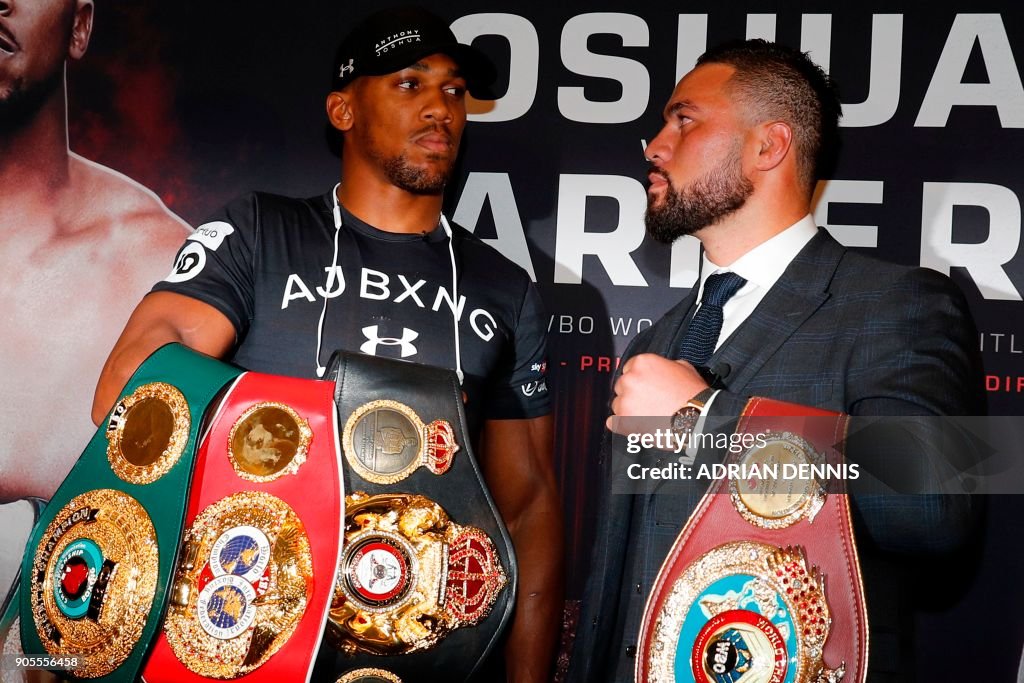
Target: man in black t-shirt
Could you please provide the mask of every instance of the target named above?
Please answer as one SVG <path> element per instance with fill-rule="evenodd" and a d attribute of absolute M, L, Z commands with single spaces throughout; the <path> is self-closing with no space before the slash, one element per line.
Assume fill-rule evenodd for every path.
<path fill-rule="evenodd" d="M 494 67 L 473 47 L 458 44 L 446 23 L 420 9 L 378 12 L 356 27 L 339 48 L 327 110 L 329 121 L 343 134 L 342 182 L 327 194 L 301 201 L 257 192 L 231 203 L 186 239 L 168 276 L 138 305 L 106 363 L 96 393 L 92 417 L 98 425 L 137 366 L 158 347 L 173 340 L 252 370 L 303 377 L 320 377 L 332 349 L 340 348 L 452 368 L 463 377 L 467 416 L 484 475 L 513 540 L 520 570 L 516 611 L 506 650 L 509 681 L 547 681 L 561 612 L 561 517 L 551 460 L 552 424 L 545 378 L 545 329 L 538 296 L 526 273 L 441 214 L 443 190 L 453 168 L 466 118 L 466 87 L 477 93 L 494 79 Z"/>
<path fill-rule="evenodd" d="M 442 225 L 425 234 L 392 232 L 366 223 L 339 203 L 338 255 L 334 258 L 333 198 L 330 192 L 303 201 L 259 192 L 237 199 L 197 229 L 180 250 L 171 272 L 153 291 L 179 293 L 213 306 L 229 320 L 238 339 L 228 358 L 243 367 L 289 376 L 315 377 L 334 347 L 463 370 L 470 432 L 477 433 L 482 419 L 526 419 L 548 414 L 549 402 L 545 380 L 545 324 L 538 295 L 526 272 L 459 226 L 449 224 L 451 239 Z M 453 340 L 457 328 L 460 343 L 457 351 Z"/>

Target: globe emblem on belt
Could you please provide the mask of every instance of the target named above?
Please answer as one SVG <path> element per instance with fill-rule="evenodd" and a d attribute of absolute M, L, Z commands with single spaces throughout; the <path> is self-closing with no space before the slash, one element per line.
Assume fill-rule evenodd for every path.
<path fill-rule="evenodd" d="M 215 638 L 226 640 L 238 636 L 250 626 L 256 617 L 256 608 L 254 602 L 257 596 L 254 588 L 246 581 L 235 575 L 227 574 L 216 578 L 204 587 L 199 596 L 197 603 L 197 608 L 200 624 L 207 633 Z"/>
<path fill-rule="evenodd" d="M 237 536 L 229 541 L 220 554 L 219 558 L 221 565 L 231 574 L 240 575 L 250 571 L 260 558 L 259 548 L 255 540 L 248 536 Z"/>
<path fill-rule="evenodd" d="M 267 568 L 270 558 L 270 543 L 265 533 L 253 526 L 238 526 L 227 530 L 220 535 L 211 550 L 209 561 L 211 573 L 215 576 L 234 575 L 251 582 L 259 579 Z"/>
<path fill-rule="evenodd" d="M 717 683 L 731 683 L 750 670 L 753 664 L 750 648 L 743 635 L 738 629 L 728 628 L 707 646 L 705 654 L 705 670 L 709 672 Z"/>
<path fill-rule="evenodd" d="M 739 609 L 725 611 L 713 617 L 702 627 L 694 644 L 691 661 L 693 680 L 702 683 L 781 683 L 787 679 L 788 654 L 783 635 L 771 620 L 749 610 Z"/>

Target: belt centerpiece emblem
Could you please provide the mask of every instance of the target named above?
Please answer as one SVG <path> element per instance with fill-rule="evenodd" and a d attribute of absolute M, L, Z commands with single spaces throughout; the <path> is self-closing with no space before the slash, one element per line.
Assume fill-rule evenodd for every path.
<path fill-rule="evenodd" d="M 387 655 L 405 654 L 433 647 L 455 629 L 475 625 L 486 616 L 508 580 L 491 539 L 479 529 L 455 524 L 441 507 L 424 496 L 409 494 L 378 494 L 372 496 L 357 492 L 346 497 L 345 540 L 335 595 L 330 612 L 330 634 L 342 652 Z"/>
<path fill-rule="evenodd" d="M 181 662 L 194 673 L 211 678 L 234 678 L 257 669 L 287 641 L 306 608 L 312 581 L 312 564 L 308 538 L 302 523 L 288 504 L 269 494 L 249 491 L 237 493 L 209 506 L 197 517 L 186 534 L 164 630 L 172 650 Z"/>
<path fill-rule="evenodd" d="M 159 554 L 154 527 L 147 512 L 137 500 L 125 493 L 110 489 L 99 489 L 80 494 L 67 503 L 47 526 L 34 558 L 30 595 L 33 620 L 46 652 L 54 655 L 75 654 L 82 658 L 77 675 L 93 678 L 109 673 L 125 661 L 142 634 L 156 590 L 159 571 Z"/>

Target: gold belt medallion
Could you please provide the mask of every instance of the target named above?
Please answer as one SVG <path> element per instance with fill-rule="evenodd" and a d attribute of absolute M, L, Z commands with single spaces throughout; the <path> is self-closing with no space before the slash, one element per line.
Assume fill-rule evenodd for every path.
<path fill-rule="evenodd" d="M 113 472 L 125 482 L 142 485 L 154 482 L 168 472 L 181 457 L 188 439 L 190 423 L 190 413 L 186 399 L 176 387 L 162 382 L 141 385 L 115 405 L 106 428 L 108 443 L 107 455 Z"/>
<path fill-rule="evenodd" d="M 154 598 L 159 570 L 159 556 L 154 527 L 145 509 L 131 496 L 115 490 L 99 489 L 78 495 L 66 504 L 48 526 L 35 553 L 30 597 L 33 617 L 39 636 L 48 653 L 55 655 L 78 655 L 83 662 L 74 672 L 78 677 L 93 678 L 111 673 L 126 660 L 143 632 Z"/>
<path fill-rule="evenodd" d="M 304 526 L 289 505 L 275 496 L 260 492 L 242 492 L 225 497 L 202 511 L 184 536 L 182 556 L 176 571 L 165 628 L 166 637 L 174 654 L 188 669 L 202 676 L 223 679 L 236 678 L 257 669 L 289 640 L 305 610 L 312 584 L 312 557 Z"/>
<path fill-rule="evenodd" d="M 229 435 L 229 459 L 235 471 L 241 478 L 258 483 L 270 482 L 289 474 L 295 474 L 306 459 L 313 436 L 309 423 L 289 406 L 281 403 L 263 402 L 252 406 L 243 413 L 234 424 Z"/>
<path fill-rule="evenodd" d="M 485 618 L 508 580 L 492 541 L 481 529 L 455 524 L 438 504 L 423 496 L 408 494 L 381 494 L 370 496 L 358 491 L 346 497 L 346 521 L 344 547 L 334 599 L 331 606 L 329 634 L 335 646 L 350 655 L 362 652 L 380 655 L 406 654 L 432 647 L 457 628 L 475 625 Z"/>
<path fill-rule="evenodd" d="M 392 484 L 404 479 L 422 465 L 434 474 L 441 475 L 450 469 L 455 453 L 459 450 L 451 424 L 444 420 L 436 420 L 426 425 L 411 408 L 399 402 L 390 400 L 376 400 L 360 406 L 350 416 L 346 422 L 343 434 L 343 450 L 350 466 L 365 480 L 379 484 Z"/>
<path fill-rule="evenodd" d="M 805 473 L 811 465 L 816 466 L 824 463 L 824 459 L 804 438 L 789 432 L 778 432 L 765 435 L 766 444 L 762 447 L 751 448 L 740 457 L 740 463 L 746 472 L 755 472 L 766 476 L 754 476 L 745 480 L 729 480 L 730 497 L 735 508 L 743 518 L 753 525 L 765 529 L 779 529 L 786 528 L 805 518 L 812 521 L 825 502 L 826 496 L 824 488 L 816 478 L 804 474 L 789 476 L 794 472 Z"/>

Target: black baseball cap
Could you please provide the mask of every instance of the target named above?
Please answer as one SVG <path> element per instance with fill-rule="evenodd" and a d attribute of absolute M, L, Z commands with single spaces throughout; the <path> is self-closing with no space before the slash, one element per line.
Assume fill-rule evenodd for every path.
<path fill-rule="evenodd" d="M 494 99 L 487 89 L 496 79 L 496 69 L 488 57 L 470 45 L 460 44 L 445 21 L 421 7 L 410 6 L 379 11 L 369 16 L 356 25 L 338 47 L 335 57 L 333 79 L 334 89 L 338 91 L 362 75 L 384 75 L 401 70 L 432 54 L 441 53 L 450 56 L 458 65 L 467 82 L 470 93 L 478 99 Z"/>

